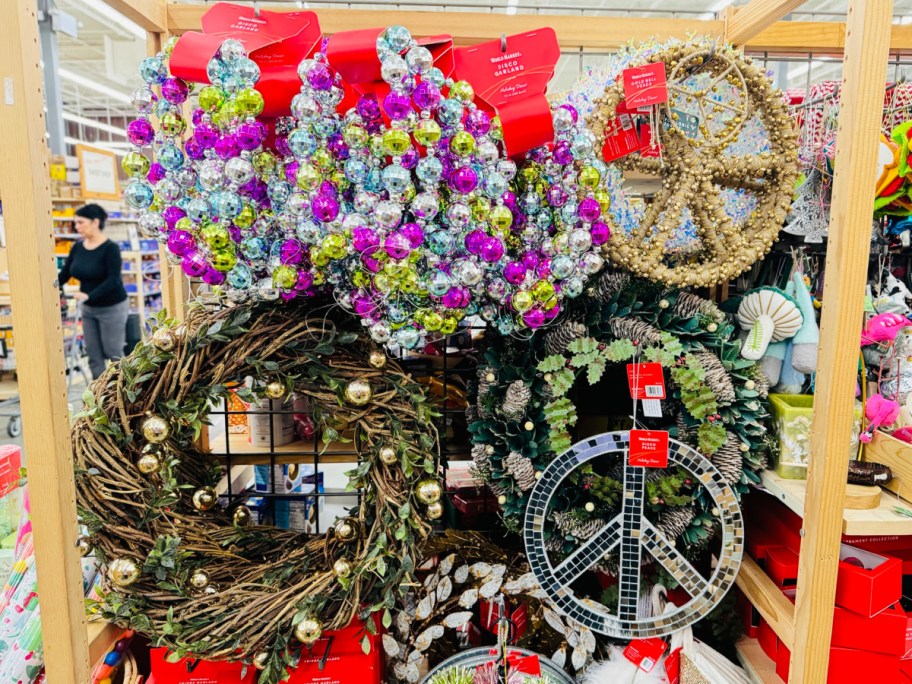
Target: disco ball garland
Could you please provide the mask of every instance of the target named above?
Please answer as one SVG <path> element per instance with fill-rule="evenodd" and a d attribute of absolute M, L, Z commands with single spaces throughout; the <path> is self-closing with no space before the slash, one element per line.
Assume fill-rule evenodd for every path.
<path fill-rule="evenodd" d="M 132 180 L 125 192 L 127 202 L 142 213 L 141 229 L 166 244 L 170 262 L 180 265 L 184 273 L 218 287 L 231 300 L 291 298 L 329 287 L 340 305 L 360 316 L 374 341 L 412 350 L 430 337 L 453 333 L 466 315 L 480 314 L 503 334 L 542 327 L 559 315 L 564 299 L 579 296 L 588 277 L 604 267 L 599 252 L 611 234 L 606 164 L 598 159 L 595 139 L 571 105 L 556 106 L 553 116 L 555 144 L 528 152 L 519 165 L 506 155 L 499 120 L 476 106 L 470 83 L 449 78 L 433 65 L 433 56 L 402 27 L 390 27 L 377 38 L 377 57 L 385 86 L 362 96 L 349 112 L 336 111 L 344 96 L 342 80 L 322 53 L 300 63 L 301 91 L 290 104 L 291 117 L 276 121 L 272 146 L 264 146 L 271 131 L 256 117 L 263 109 L 263 97 L 255 88 L 260 72 L 238 41 L 227 40 L 206 68 L 211 83 L 200 90 L 190 132 L 181 111 L 192 90 L 186 83 L 167 74 L 169 49 L 141 63 L 144 86 L 133 95 L 140 118 L 130 124 L 128 135 L 137 148 L 123 162 Z M 152 165 L 142 149 L 151 145 L 158 161 Z M 149 118 L 158 118 L 158 133 Z"/>

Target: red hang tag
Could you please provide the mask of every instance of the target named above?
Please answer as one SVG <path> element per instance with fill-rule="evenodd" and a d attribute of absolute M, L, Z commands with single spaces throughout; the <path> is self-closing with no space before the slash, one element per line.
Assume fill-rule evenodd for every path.
<path fill-rule="evenodd" d="M 679 684 L 680 676 L 680 661 L 681 649 L 680 647 L 669 653 L 664 660 L 664 665 L 666 676 L 668 680 L 668 684 Z"/>
<path fill-rule="evenodd" d="M 608 123 L 605 130 L 605 139 L 603 147 L 603 157 L 607 163 L 638 151 L 642 148 L 642 143 L 630 115 L 625 113 L 620 115 Z"/>
<path fill-rule="evenodd" d="M 666 399 L 666 394 L 663 370 L 660 363 L 651 362 L 643 363 L 627 364 L 628 382 L 632 399 Z"/>
<path fill-rule="evenodd" d="M 630 430 L 629 465 L 634 466 L 656 468 L 667 468 L 669 459 L 669 432 L 660 430 L 635 430 Z"/>
<path fill-rule="evenodd" d="M 316 13 L 309 11 L 293 12 L 255 11 L 250 7 L 221 2 L 214 5 L 201 18 L 202 33 L 188 32 L 181 36 L 174 48 L 169 63 L 171 74 L 195 83 L 209 83 L 205 67 L 226 39 L 233 38 L 243 43 L 251 59 L 260 67 L 261 75 L 255 87 L 264 97 L 263 117 L 275 117 L 289 114 L 291 100 L 300 90 L 300 79 L 297 74 L 298 63 L 316 53 L 322 40 L 322 34 Z"/>
<path fill-rule="evenodd" d="M 665 70 L 665 65 L 662 61 L 638 67 L 634 67 L 624 70 L 622 75 L 623 79 L 625 99 L 627 108 L 642 108 L 668 101 L 668 91 Z"/>
<path fill-rule="evenodd" d="M 660 638 L 654 637 L 646 639 L 637 639 L 630 642 L 624 651 L 624 656 L 641 670 L 648 673 L 653 669 L 667 648 L 666 642 Z"/>
<path fill-rule="evenodd" d="M 551 109 L 545 94 L 560 55 L 560 51 L 555 32 L 550 28 L 543 28 L 468 47 L 455 50 L 455 76 L 472 84 L 479 106 L 499 115 L 503 130 L 505 147 L 512 157 L 552 141 L 554 137 Z"/>

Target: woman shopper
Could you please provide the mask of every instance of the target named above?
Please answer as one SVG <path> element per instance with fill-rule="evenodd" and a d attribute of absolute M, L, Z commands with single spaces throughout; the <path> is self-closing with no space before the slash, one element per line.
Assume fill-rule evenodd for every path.
<path fill-rule="evenodd" d="M 121 358 L 124 354 L 126 327 L 129 310 L 127 294 L 122 281 L 122 259 L 119 247 L 103 234 L 107 212 L 97 204 L 88 204 L 75 211 L 75 227 L 82 239 L 74 244 L 59 275 L 60 288 L 72 277 L 78 279 L 80 290 L 73 297 L 82 304 L 84 337 L 92 376 L 96 379 L 104 371 L 107 359 L 114 360 Z"/>

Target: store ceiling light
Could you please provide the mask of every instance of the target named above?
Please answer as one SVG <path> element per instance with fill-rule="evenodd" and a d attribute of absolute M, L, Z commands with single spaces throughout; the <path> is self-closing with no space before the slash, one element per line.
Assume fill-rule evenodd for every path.
<path fill-rule="evenodd" d="M 709 8 L 709 11 L 713 13 L 718 13 L 732 4 L 733 4 L 734 0 L 721 0 L 717 2 Z"/>
<path fill-rule="evenodd" d="M 114 100 L 125 103 L 131 103 L 131 98 L 127 94 L 65 69 L 58 69 L 58 75 L 63 79 L 105 95 Z"/>
<path fill-rule="evenodd" d="M 515 15 L 517 12 L 518 0 L 508 0 L 506 10 L 506 14 L 511 15 Z"/>
<path fill-rule="evenodd" d="M 101 0 L 79 0 L 80 4 L 95 14 L 115 23 L 138 38 L 145 41 L 147 37 L 147 32 L 139 26 L 128 19 Z"/>
<path fill-rule="evenodd" d="M 63 112 L 62 118 L 67 121 L 94 128 L 113 134 L 125 137 L 125 133 L 123 129 L 103 122 L 67 112 Z"/>

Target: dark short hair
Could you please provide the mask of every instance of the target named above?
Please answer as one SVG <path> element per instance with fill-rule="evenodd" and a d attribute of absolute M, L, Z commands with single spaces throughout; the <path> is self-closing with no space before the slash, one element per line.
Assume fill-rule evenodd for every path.
<path fill-rule="evenodd" d="M 108 215 L 104 208 L 97 204 L 91 203 L 78 208 L 75 212 L 76 216 L 77 216 L 91 220 L 98 219 L 99 221 L 99 227 L 102 231 L 105 226 L 105 222 Z"/>

